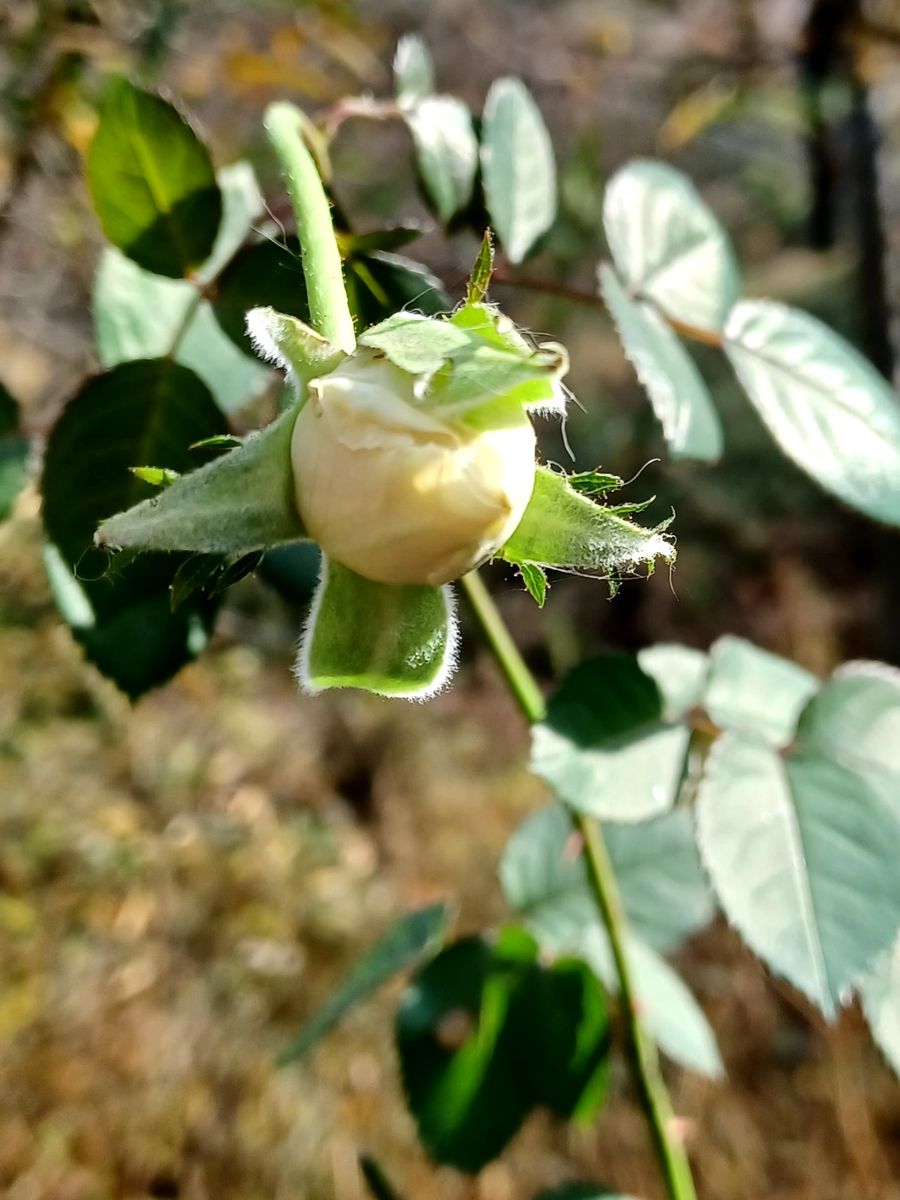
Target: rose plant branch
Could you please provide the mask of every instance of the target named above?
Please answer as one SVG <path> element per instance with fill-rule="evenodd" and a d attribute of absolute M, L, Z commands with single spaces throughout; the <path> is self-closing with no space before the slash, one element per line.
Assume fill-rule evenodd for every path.
<path fill-rule="evenodd" d="M 676 1129 L 676 1119 L 660 1067 L 657 1047 L 642 1025 L 637 993 L 626 951 L 627 922 L 615 875 L 599 822 L 567 806 L 570 818 L 581 839 L 591 893 L 610 942 L 622 1003 L 627 1041 L 638 1092 L 651 1131 L 670 1200 L 696 1200 L 696 1193 L 686 1152 Z M 488 590 L 476 571 L 463 578 L 462 585 L 485 639 L 496 659 L 512 696 L 528 722 L 534 725 L 544 719 L 546 709 L 542 695 Z"/>

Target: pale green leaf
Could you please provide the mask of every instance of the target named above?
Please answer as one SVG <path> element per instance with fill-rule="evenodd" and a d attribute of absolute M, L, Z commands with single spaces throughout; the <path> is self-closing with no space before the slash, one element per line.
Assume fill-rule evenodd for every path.
<path fill-rule="evenodd" d="M 822 323 L 807 314 L 778 303 L 760 300 L 739 302 L 726 324 L 724 348 L 744 389 L 780 449 L 823 488 L 870 517 L 900 526 L 900 401 L 894 390 L 862 355 Z"/>
<path fill-rule="evenodd" d="M 673 458 L 688 458 L 714 462 L 722 453 L 722 429 L 708 390 L 693 361 L 670 328 L 650 305 L 628 298 L 613 268 L 603 264 L 600 269 L 601 290 L 622 342 L 625 352 L 648 395 Z"/>
<path fill-rule="evenodd" d="M 157 495 L 102 522 L 95 538 L 98 545 L 111 548 L 146 550 L 177 550 L 235 555 L 305 537 L 296 508 L 290 464 L 290 442 L 297 410 L 291 410 L 261 431 L 250 435 L 242 445 L 193 472 L 184 475 Z"/>
<path fill-rule="evenodd" d="M 797 729 L 798 742 L 835 758 L 850 769 L 866 771 L 882 771 L 895 778 L 895 799 L 900 806 L 900 671 L 883 663 L 859 661 L 843 664 L 812 698 L 802 713 Z"/>
<path fill-rule="evenodd" d="M 215 174 L 222 197 L 223 207 L 222 216 L 217 235 L 209 257 L 196 272 L 198 281 L 205 285 L 213 280 L 243 244 L 256 223 L 265 213 L 265 203 L 252 166 L 248 161 L 238 161 L 220 168 Z"/>
<path fill-rule="evenodd" d="M 360 344 L 379 350 L 395 365 L 412 374 L 431 374 L 456 352 L 469 346 L 470 338 L 452 322 L 432 319 L 420 314 L 401 312 L 366 330 L 359 338 Z"/>
<path fill-rule="evenodd" d="M 864 1013 L 875 1041 L 896 1073 L 900 1076 L 900 940 L 890 950 L 880 958 L 860 988 L 860 996 Z"/>
<path fill-rule="evenodd" d="M 556 168 L 551 141 L 542 117 L 529 91 L 519 79 L 503 77 L 492 84 L 485 103 L 481 136 L 481 168 L 486 204 L 493 227 L 511 263 L 520 263 L 555 220 L 557 206 Z"/>
<path fill-rule="evenodd" d="M 561 800 L 579 810 L 607 820 L 638 821 L 665 811 L 673 805 L 681 782 L 690 734 L 687 725 L 666 723 L 662 717 L 662 698 L 654 681 L 641 670 L 635 659 L 622 655 L 606 655 L 582 664 L 569 674 L 548 702 L 546 720 L 533 728 L 531 770 L 547 782 Z"/>
<path fill-rule="evenodd" d="M 416 965 L 439 949 L 446 936 L 450 918 L 449 905 L 438 903 L 409 913 L 392 924 L 381 937 L 352 967 L 341 983 L 306 1025 L 298 1036 L 279 1056 L 279 1063 L 283 1065 L 303 1058 L 317 1042 L 339 1022 L 348 1011 L 376 990 L 395 975 Z"/>
<path fill-rule="evenodd" d="M 700 328 L 720 331 L 740 292 L 740 279 L 734 254 L 726 234 L 686 176 L 664 163 L 638 159 L 619 170 L 609 183 L 604 196 L 603 220 L 606 236 L 616 267 L 632 295 L 651 301 L 667 315 Z"/>
<path fill-rule="evenodd" d="M 427 194 L 440 220 L 445 224 L 469 204 L 473 192 L 478 163 L 478 146 L 470 112 L 466 105 L 454 97 L 441 95 L 424 97 L 413 105 L 404 108 L 404 116 L 414 141 L 419 172 Z"/>
<path fill-rule="evenodd" d="M 454 602 L 449 588 L 424 585 L 387 585 L 367 580 L 323 555 L 321 577 L 299 651 L 297 674 L 303 687 L 313 693 L 329 688 L 354 687 L 393 697 L 424 699 L 443 688 L 455 668 L 457 636 Z"/>
<path fill-rule="evenodd" d="M 711 919 L 714 911 L 711 896 L 700 866 L 690 812 L 679 808 L 648 821 L 627 825 L 606 823 L 604 835 L 630 928 L 642 940 L 659 951 L 673 950 Z M 564 807 L 555 803 L 529 816 L 510 837 L 501 862 L 500 876 L 507 901 L 520 915 L 541 943 L 552 949 L 569 946 L 585 929 L 598 923 L 597 905 L 589 889 L 580 840 Z"/>
<path fill-rule="evenodd" d="M 434 68 L 430 53 L 423 39 L 413 34 L 406 34 L 399 39 L 394 56 L 393 67 L 396 100 L 399 106 L 404 107 L 414 104 L 432 94 L 435 88 Z"/>
<path fill-rule="evenodd" d="M 805 704 L 822 685 L 817 677 L 788 660 L 760 648 L 742 638 L 726 635 L 717 640 L 710 650 L 708 674 L 703 702 L 711 719 L 724 729 L 755 733 L 774 746 L 785 746 L 793 739 L 799 716 Z"/>
<path fill-rule="evenodd" d="M 674 559 L 674 547 L 659 529 L 644 529 L 571 489 L 564 475 L 541 466 L 536 470 L 534 492 L 520 524 L 499 555 L 511 563 L 533 562 L 543 566 L 599 572 L 610 574 L 633 571 L 643 564 L 652 567 L 657 557 L 669 560 Z"/>
<path fill-rule="evenodd" d="M 830 1020 L 874 959 L 894 941 L 900 921 L 900 823 L 889 805 L 858 775 L 810 750 L 782 758 L 760 740 L 728 733 L 715 743 L 707 761 L 696 804 L 698 842 L 703 860 L 725 913 L 751 948 L 775 971 L 804 992 Z"/>
<path fill-rule="evenodd" d="M 637 655 L 638 662 L 642 670 L 656 681 L 664 701 L 664 714 L 667 719 L 678 718 L 701 703 L 706 683 L 709 661 L 707 655 L 700 650 L 674 643 L 661 643 L 642 649 Z"/>

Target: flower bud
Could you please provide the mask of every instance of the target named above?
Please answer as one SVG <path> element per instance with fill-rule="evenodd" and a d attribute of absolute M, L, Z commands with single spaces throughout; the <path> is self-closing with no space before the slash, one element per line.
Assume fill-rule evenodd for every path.
<path fill-rule="evenodd" d="M 389 584 L 441 584 L 456 579 L 497 552 L 515 531 L 532 494 L 535 470 L 535 436 L 527 413 L 514 407 L 501 428 L 480 429 L 452 419 L 416 399 L 416 378 L 371 351 L 359 350 L 332 372 L 311 382 L 307 400 L 295 423 L 291 451 L 297 508 L 307 530 L 329 556 L 368 579 Z"/>

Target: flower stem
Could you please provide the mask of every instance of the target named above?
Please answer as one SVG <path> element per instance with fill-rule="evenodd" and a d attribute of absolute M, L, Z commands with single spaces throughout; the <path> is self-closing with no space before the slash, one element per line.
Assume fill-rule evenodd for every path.
<path fill-rule="evenodd" d="M 275 102 L 268 107 L 264 120 L 264 127 L 280 162 L 295 214 L 305 276 L 311 324 L 318 333 L 348 353 L 352 353 L 357 343 L 343 279 L 341 259 L 335 237 L 328 199 L 314 159 L 306 144 L 303 133 L 306 118 L 300 110 L 287 102 Z"/>
<path fill-rule="evenodd" d="M 621 996 L 627 1042 L 641 1104 L 650 1127 L 670 1200 L 697 1200 L 687 1155 L 677 1133 L 672 1105 L 661 1073 L 657 1047 L 641 1023 L 638 997 L 626 951 L 627 939 L 627 922 L 616 878 L 599 822 L 569 807 L 569 815 L 582 840 L 591 892 L 610 943 Z M 491 596 L 477 572 L 471 572 L 461 581 L 478 623 L 502 671 L 511 693 L 528 721 L 535 724 L 546 716 L 544 699 Z"/>

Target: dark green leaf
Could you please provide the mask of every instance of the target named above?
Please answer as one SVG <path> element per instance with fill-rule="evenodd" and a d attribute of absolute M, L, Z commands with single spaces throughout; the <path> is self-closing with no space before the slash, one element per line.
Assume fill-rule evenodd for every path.
<path fill-rule="evenodd" d="M 533 1200 L 634 1200 L 620 1193 L 614 1193 L 599 1184 L 584 1182 L 570 1182 L 559 1187 L 545 1190 L 537 1195 Z"/>
<path fill-rule="evenodd" d="M 137 88 L 119 77 L 108 82 L 99 125 L 88 152 L 87 173 L 92 200 L 104 231 L 110 241 L 141 266 L 155 273 L 178 278 L 200 266 L 212 251 L 222 215 L 222 200 L 208 152 L 178 112 L 161 98 Z"/>
<path fill-rule="evenodd" d="M 160 492 L 135 477 L 128 468 L 141 460 L 162 461 L 175 470 L 190 470 L 199 456 L 189 445 L 217 428 L 224 431 L 225 421 L 205 386 L 189 369 L 165 359 L 128 362 L 88 381 L 67 406 L 49 438 L 42 481 L 44 524 L 56 551 L 55 584 L 57 595 L 80 596 L 75 632 L 92 660 L 132 696 L 165 680 L 202 646 L 213 611 L 209 602 L 170 613 L 168 589 L 182 559 L 167 555 L 144 555 L 124 566 L 92 548 L 95 526 L 108 513 L 144 497 L 167 498 L 172 488 Z"/>
<path fill-rule="evenodd" d="M 237 347 L 254 357 L 256 352 L 246 329 L 246 314 L 252 308 L 267 307 L 308 322 L 309 316 L 305 282 L 297 239 L 291 238 L 284 244 L 268 240 L 244 247 L 232 260 L 218 278 L 212 297 L 212 308 L 219 325 Z"/>
<path fill-rule="evenodd" d="M 487 294 L 494 268 L 494 246 L 492 232 L 488 227 L 485 231 L 471 274 L 467 283 L 466 298 L 466 304 L 477 304 L 482 302 Z"/>
<path fill-rule="evenodd" d="M 379 251 L 393 251 L 399 249 L 422 236 L 426 229 L 421 225 L 412 223 L 405 224 L 376 229 L 361 233 L 337 233 L 337 239 L 343 257 L 347 258 L 368 254 Z"/>
<path fill-rule="evenodd" d="M 278 1057 L 282 1065 L 302 1059 L 310 1050 L 349 1010 L 376 990 L 395 975 L 412 967 L 437 950 L 442 945 L 447 933 L 450 917 L 449 907 L 441 902 L 409 913 L 392 924 L 379 941 L 358 960 L 338 988 L 308 1023 L 297 1038 Z"/>
<path fill-rule="evenodd" d="M 609 820 L 638 821 L 664 811 L 674 803 L 681 781 L 690 734 L 688 726 L 663 721 L 662 698 L 655 681 L 642 671 L 636 660 L 625 655 L 607 655 L 582 664 L 570 673 L 549 701 L 546 720 L 534 727 L 531 769 L 551 786 L 560 799 L 578 809 Z"/>
<path fill-rule="evenodd" d="M 551 141 L 541 115 L 530 93 L 522 81 L 514 78 L 504 78 L 493 82 L 486 100 L 482 126 L 481 164 L 485 198 L 492 225 L 511 263 L 520 263 L 554 221 L 557 207 L 556 170 Z"/>
<path fill-rule="evenodd" d="M 198 593 L 206 597 L 217 596 L 256 570 L 263 556 L 260 550 L 231 560 L 212 555 L 192 555 L 180 566 L 173 579 L 171 587 L 171 607 L 173 611 L 180 607 L 187 600 Z"/>
<path fill-rule="evenodd" d="M 369 1155 L 361 1155 L 359 1160 L 360 1170 L 364 1180 L 374 1200 L 400 1200 L 400 1196 L 392 1186 L 385 1173 L 375 1159 Z"/>
<path fill-rule="evenodd" d="M 16 498 L 25 482 L 27 471 L 27 461 L 29 453 L 29 443 L 19 432 L 19 407 L 4 386 L 0 383 L 0 520 L 5 519 L 12 510 Z"/>
<path fill-rule="evenodd" d="M 346 261 L 345 268 L 349 303 L 358 327 L 364 329 L 390 317 L 402 309 L 434 316 L 449 312 L 453 305 L 440 280 L 423 265 L 402 256 L 379 251 L 370 254 L 353 256 Z"/>

